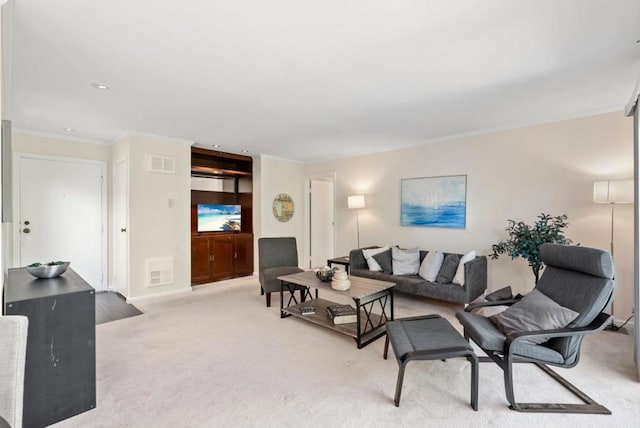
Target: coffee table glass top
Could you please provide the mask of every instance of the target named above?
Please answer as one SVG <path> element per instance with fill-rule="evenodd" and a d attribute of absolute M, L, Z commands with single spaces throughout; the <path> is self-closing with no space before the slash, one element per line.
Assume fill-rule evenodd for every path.
<path fill-rule="evenodd" d="M 349 290 L 343 291 L 334 290 L 331 286 L 331 282 L 323 282 L 318 279 L 313 271 L 302 272 L 278 277 L 279 280 L 308 287 L 330 289 L 337 293 L 343 294 L 352 298 L 359 299 L 384 290 L 387 290 L 394 287 L 396 283 L 354 276 L 349 276 L 351 286 Z"/>

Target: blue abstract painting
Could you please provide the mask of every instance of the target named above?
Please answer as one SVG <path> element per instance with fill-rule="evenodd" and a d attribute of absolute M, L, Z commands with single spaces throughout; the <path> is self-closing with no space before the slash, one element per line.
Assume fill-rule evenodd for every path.
<path fill-rule="evenodd" d="M 465 229 L 466 225 L 466 175 L 453 176 L 430 177 L 406 179 L 401 179 L 401 226 L 415 226 L 457 228 Z"/>

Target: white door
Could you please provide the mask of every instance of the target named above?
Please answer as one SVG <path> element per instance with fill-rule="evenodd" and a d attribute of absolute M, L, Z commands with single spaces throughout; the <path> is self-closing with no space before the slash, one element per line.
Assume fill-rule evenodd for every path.
<path fill-rule="evenodd" d="M 114 218 L 113 222 L 114 228 L 114 239 L 113 262 L 114 268 L 113 283 L 113 289 L 125 297 L 129 296 L 128 289 L 128 219 L 127 214 L 128 210 L 127 203 L 128 199 L 127 195 L 128 191 L 128 172 L 127 161 L 123 160 L 115 164 L 113 190 Z"/>
<path fill-rule="evenodd" d="M 19 255 L 19 265 L 23 266 L 36 262 L 44 263 L 57 260 L 70 261 L 72 269 L 97 290 L 104 289 L 105 278 L 104 235 L 105 216 L 104 212 L 105 196 L 103 180 L 104 162 L 88 161 L 19 155 L 18 191 L 19 203 L 18 211 Z"/>
<path fill-rule="evenodd" d="M 327 259 L 334 257 L 334 203 L 333 180 L 327 181 L 327 179 L 311 179 L 311 185 L 310 208 L 310 233 L 311 267 L 321 267 L 327 265 Z"/>

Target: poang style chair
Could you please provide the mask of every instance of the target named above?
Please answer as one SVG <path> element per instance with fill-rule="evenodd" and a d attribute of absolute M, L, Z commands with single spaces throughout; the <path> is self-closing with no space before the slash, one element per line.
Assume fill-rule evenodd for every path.
<path fill-rule="evenodd" d="M 281 288 L 281 282 L 277 277 L 304 271 L 298 267 L 298 257 L 296 239 L 295 237 L 274 237 L 272 238 L 262 238 L 258 239 L 259 256 L 259 281 L 261 288 L 261 295 L 266 295 L 266 306 L 270 308 L 271 302 L 271 292 L 280 292 Z"/>
<path fill-rule="evenodd" d="M 611 414 L 609 410 L 596 402 L 547 366 L 570 368 L 576 366 L 579 361 L 581 343 L 585 335 L 603 330 L 613 317 L 603 312 L 614 291 L 614 267 L 610 253 L 602 250 L 584 247 L 553 244 L 543 244 L 540 248 L 541 259 L 546 266 L 534 290 L 521 300 L 498 301 L 471 305 L 455 315 L 463 326 L 465 337 L 474 341 L 488 356 L 479 358 L 481 362 L 493 361 L 503 369 L 506 396 L 512 410 L 524 412 Z M 513 363 L 534 363 L 586 404 L 520 403 L 515 401 L 513 385 Z M 471 312 L 480 306 L 512 305 L 497 321 L 502 327 L 503 332 L 487 317 Z M 573 320 L 566 327 L 550 328 L 544 326 L 555 323 L 567 310 L 574 311 L 569 318 Z M 533 307 L 532 302 L 538 298 L 545 299 L 544 304 Z"/>

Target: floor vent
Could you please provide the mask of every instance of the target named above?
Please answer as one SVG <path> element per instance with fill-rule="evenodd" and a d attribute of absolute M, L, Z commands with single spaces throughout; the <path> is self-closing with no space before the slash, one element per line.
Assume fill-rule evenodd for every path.
<path fill-rule="evenodd" d="M 161 155 L 153 154 L 148 154 L 148 163 L 147 167 L 150 172 L 156 172 L 170 174 L 175 174 L 175 158 Z"/>
<path fill-rule="evenodd" d="M 155 287 L 165 285 L 172 284 L 174 280 L 174 261 L 173 257 L 166 257 L 168 258 L 148 259 L 147 262 L 147 287 Z"/>

